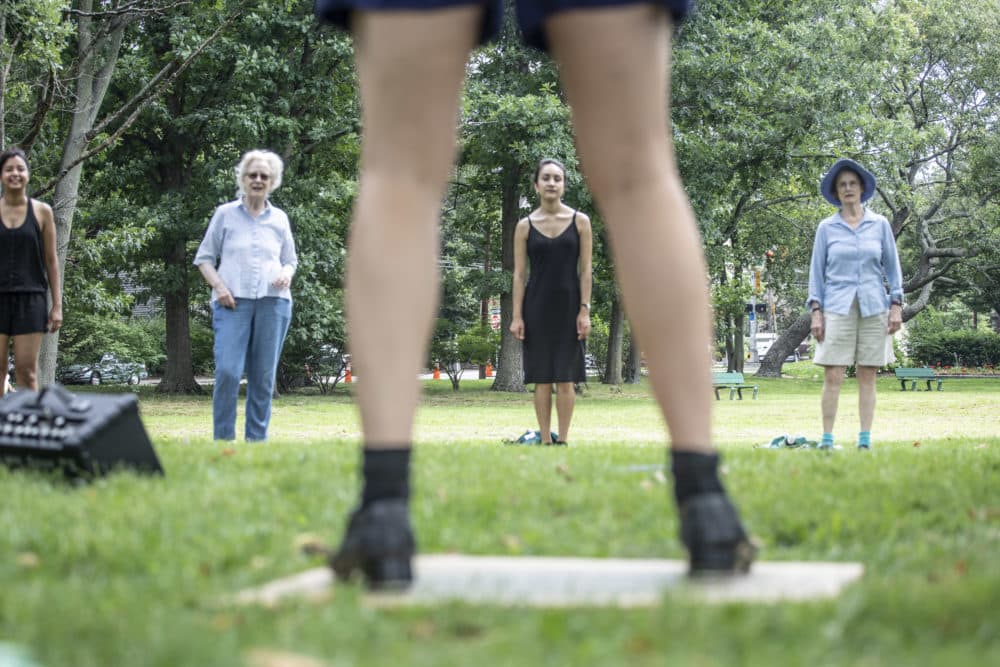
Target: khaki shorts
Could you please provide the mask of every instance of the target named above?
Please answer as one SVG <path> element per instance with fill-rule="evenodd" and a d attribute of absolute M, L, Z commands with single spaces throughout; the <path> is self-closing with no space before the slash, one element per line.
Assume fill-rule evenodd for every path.
<path fill-rule="evenodd" d="M 879 367 L 895 361 L 891 337 L 887 333 L 888 311 L 868 317 L 861 317 L 857 301 L 855 299 L 847 316 L 824 312 L 825 324 L 825 332 L 824 341 L 817 346 L 813 364 L 825 366 L 849 366 L 854 365 Z"/>

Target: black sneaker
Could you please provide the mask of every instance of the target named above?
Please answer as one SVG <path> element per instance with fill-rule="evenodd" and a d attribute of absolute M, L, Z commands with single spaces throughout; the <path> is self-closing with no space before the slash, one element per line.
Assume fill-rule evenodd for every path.
<path fill-rule="evenodd" d="M 401 499 L 375 501 L 367 507 L 355 510 L 352 514 L 343 540 L 338 551 L 330 557 L 329 563 L 338 579 L 346 581 L 358 570 L 362 573 L 368 586 L 377 590 L 392 590 L 407 588 L 413 579 L 411 563 L 415 550 L 415 542 L 409 518 L 408 504 Z"/>
<path fill-rule="evenodd" d="M 737 511 L 725 493 L 715 492 L 696 495 L 686 500 L 680 507 L 681 539 L 689 551 L 691 576 L 748 572 L 758 548 L 747 534 L 740 521 Z"/>

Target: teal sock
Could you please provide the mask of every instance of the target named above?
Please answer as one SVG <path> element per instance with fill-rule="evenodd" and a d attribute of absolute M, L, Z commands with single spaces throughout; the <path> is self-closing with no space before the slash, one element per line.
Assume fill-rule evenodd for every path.
<path fill-rule="evenodd" d="M 821 447 L 832 447 L 834 443 L 833 433 L 826 432 L 822 434 Z"/>
<path fill-rule="evenodd" d="M 858 446 L 866 446 L 870 447 L 871 443 L 871 435 L 870 431 L 860 431 L 858 438 Z"/>

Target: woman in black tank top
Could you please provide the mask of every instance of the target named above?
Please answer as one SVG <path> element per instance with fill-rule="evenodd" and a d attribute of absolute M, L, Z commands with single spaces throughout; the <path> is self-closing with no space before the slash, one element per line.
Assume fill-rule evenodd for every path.
<path fill-rule="evenodd" d="M 575 402 L 574 383 L 585 382 L 585 341 L 590 332 L 590 316 L 592 238 L 590 221 L 587 215 L 562 204 L 561 197 L 565 189 L 565 168 L 557 160 L 543 159 L 536 170 L 534 187 L 541 199 L 540 206 L 516 226 L 514 237 L 513 310 L 510 331 L 523 343 L 524 382 L 535 385 L 534 402 L 542 444 L 566 444 Z M 557 395 L 558 435 L 553 443 L 551 428 L 551 397 L 553 384 Z"/>
<path fill-rule="evenodd" d="M 62 323 L 61 284 L 59 278 L 54 217 L 50 205 L 27 197 L 26 189 L 30 176 L 27 158 L 22 149 L 14 148 L 0 153 L 0 183 L 2 187 L 0 198 L 0 308 L 0 348 L 6 354 L 13 340 L 15 376 L 18 387 L 38 390 L 38 360 L 43 333 L 58 331 Z M 50 292 L 53 305 L 49 308 L 46 296 Z M 8 389 L 4 382 L 3 393 Z"/>

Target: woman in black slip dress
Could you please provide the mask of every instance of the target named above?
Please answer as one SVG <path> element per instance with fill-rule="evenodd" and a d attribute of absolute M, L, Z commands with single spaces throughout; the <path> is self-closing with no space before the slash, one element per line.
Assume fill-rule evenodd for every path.
<path fill-rule="evenodd" d="M 561 199 L 565 189 L 565 167 L 554 159 L 543 159 L 536 170 L 534 187 L 541 200 L 540 206 L 517 224 L 514 237 L 513 313 L 510 331 L 522 342 L 525 383 L 534 384 L 534 404 L 543 444 L 566 444 L 575 401 L 574 383 L 585 382 L 585 340 L 590 332 L 590 311 L 592 260 L 592 236 L 589 216 L 565 205 Z M 551 442 L 552 384 L 556 386 L 556 404 L 558 419 L 558 441 Z"/>
<path fill-rule="evenodd" d="M 26 154 L 20 148 L 11 148 L 0 154 L 0 183 L 2 190 L 0 197 L 0 297 L 0 347 L 6 356 L 9 344 L 13 341 L 15 375 L 18 388 L 38 390 L 38 362 L 43 333 L 58 331 L 62 323 L 61 282 L 59 278 L 54 215 L 51 206 L 27 196 L 26 191 L 30 176 Z M 47 292 L 51 292 L 51 307 L 47 301 Z M 7 390 L 4 383 L 0 396 Z"/>

